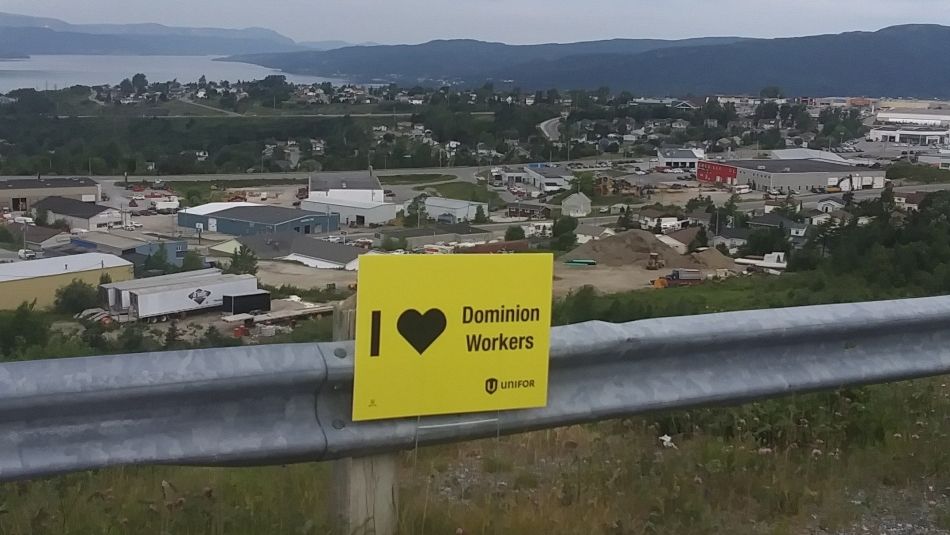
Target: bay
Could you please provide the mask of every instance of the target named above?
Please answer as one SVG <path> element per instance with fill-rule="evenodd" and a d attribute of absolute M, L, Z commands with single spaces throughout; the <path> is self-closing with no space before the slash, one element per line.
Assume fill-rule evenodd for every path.
<path fill-rule="evenodd" d="M 36 55 L 26 59 L 0 59 L 0 94 L 21 88 L 43 90 L 61 89 L 75 85 L 88 85 L 118 84 L 123 78 L 130 78 L 137 73 L 144 73 L 150 82 L 163 82 L 176 79 L 181 83 L 195 82 L 203 75 L 210 81 L 227 80 L 231 81 L 260 79 L 273 74 L 286 75 L 288 82 L 299 83 L 342 82 L 342 80 L 312 76 L 287 74 L 273 69 L 250 64 L 213 61 L 214 56 L 122 56 L 100 55 Z"/>

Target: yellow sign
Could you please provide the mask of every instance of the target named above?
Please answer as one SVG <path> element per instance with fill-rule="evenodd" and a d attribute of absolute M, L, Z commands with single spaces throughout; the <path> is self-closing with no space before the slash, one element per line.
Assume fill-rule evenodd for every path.
<path fill-rule="evenodd" d="M 359 259 L 353 420 L 363 420 L 538 407 L 546 405 L 551 317 L 553 257 L 549 254 L 365 255 Z"/>

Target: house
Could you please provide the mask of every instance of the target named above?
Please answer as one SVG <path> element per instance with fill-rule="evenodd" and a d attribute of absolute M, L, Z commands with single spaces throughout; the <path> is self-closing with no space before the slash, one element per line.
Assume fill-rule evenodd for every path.
<path fill-rule="evenodd" d="M 817 202 L 817 208 L 818 210 L 825 213 L 830 213 L 835 211 L 844 209 L 847 206 L 842 197 L 826 197 Z"/>
<path fill-rule="evenodd" d="M 37 252 L 50 248 L 66 244 L 70 242 L 71 235 L 61 229 L 46 227 L 28 225 L 23 227 L 24 239 L 27 248 Z"/>
<path fill-rule="evenodd" d="M 671 125 L 671 128 L 675 130 L 683 130 L 688 129 L 690 125 L 689 121 L 681 119 L 674 120 Z"/>
<path fill-rule="evenodd" d="M 551 210 L 546 206 L 538 204 L 517 202 L 508 205 L 507 210 L 507 214 L 509 218 L 518 218 L 525 217 L 529 219 L 550 219 L 551 215 Z"/>
<path fill-rule="evenodd" d="M 818 210 L 814 209 L 815 210 L 810 210 L 805 213 L 806 220 L 808 221 L 810 225 L 820 225 L 832 220 L 831 213 Z"/>
<path fill-rule="evenodd" d="M 689 253 L 689 246 L 700 232 L 701 227 L 690 227 L 672 232 L 664 235 L 658 236 L 659 240 L 672 248 L 682 255 Z"/>
<path fill-rule="evenodd" d="M 706 154 L 703 149 L 693 148 L 674 148 L 657 148 L 657 157 L 660 166 L 663 167 L 689 169 L 695 171 L 699 161 L 706 158 Z"/>
<path fill-rule="evenodd" d="M 32 211 L 34 218 L 45 212 L 47 221 L 65 220 L 70 229 L 94 230 L 99 229 L 106 229 L 116 226 L 121 226 L 123 222 L 123 215 L 118 209 L 89 202 L 85 202 L 72 198 L 52 196 L 33 204 Z"/>
<path fill-rule="evenodd" d="M 678 217 L 673 216 L 669 216 L 667 212 L 649 208 L 640 209 L 637 219 L 642 229 L 654 231 L 658 226 L 661 232 L 673 231 L 683 228 L 685 221 L 680 221 Z"/>
<path fill-rule="evenodd" d="M 734 228 L 729 227 L 718 230 L 710 241 L 710 245 L 716 247 L 723 245 L 727 248 L 730 254 L 736 254 L 739 248 L 747 244 L 750 231 L 745 228 Z"/>
<path fill-rule="evenodd" d="M 714 118 L 707 118 L 704 122 L 704 126 L 707 128 L 718 128 L 719 126 L 719 120 Z"/>
<path fill-rule="evenodd" d="M 252 250 L 258 258 L 265 260 L 281 260 L 297 262 L 318 269 L 337 269 L 349 271 L 358 271 L 359 257 L 368 251 L 363 248 L 332 242 L 291 232 L 282 233 L 239 237 L 236 241 Z"/>
<path fill-rule="evenodd" d="M 582 244 L 592 241 L 614 236 L 617 233 L 612 229 L 604 227 L 587 224 L 581 224 L 576 227 L 574 232 L 577 237 L 577 243 Z"/>
<path fill-rule="evenodd" d="M 425 200 L 425 210 L 428 217 L 444 224 L 453 224 L 468 221 L 474 221 L 480 210 L 484 217 L 488 217 L 489 207 L 487 203 L 429 196 Z"/>
<path fill-rule="evenodd" d="M 907 211 L 919 211 L 919 207 L 921 203 L 926 197 L 929 194 L 925 192 L 913 192 L 915 193 L 901 194 L 895 194 L 895 203 L 898 208 Z"/>
<path fill-rule="evenodd" d="M 698 210 L 694 210 L 686 214 L 689 224 L 694 226 L 699 225 L 709 228 L 712 218 L 712 213 L 707 212 Z"/>
<path fill-rule="evenodd" d="M 579 192 L 570 195 L 561 202 L 562 214 L 572 217 L 584 217 L 590 214 L 591 210 L 591 200 L 583 193 Z"/>
<path fill-rule="evenodd" d="M 753 230 L 759 229 L 776 228 L 783 228 L 792 236 L 804 236 L 807 228 L 807 224 L 799 223 L 777 213 L 770 213 L 751 219 L 748 223 L 749 228 Z"/>
<path fill-rule="evenodd" d="M 778 209 L 783 208 L 786 204 L 784 200 L 773 200 L 775 199 L 765 201 L 763 211 L 765 214 L 769 214 Z"/>

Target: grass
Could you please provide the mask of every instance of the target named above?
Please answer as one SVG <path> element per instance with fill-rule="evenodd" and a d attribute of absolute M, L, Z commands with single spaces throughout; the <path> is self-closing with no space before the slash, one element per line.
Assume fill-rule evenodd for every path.
<path fill-rule="evenodd" d="M 888 167 L 886 177 L 892 180 L 904 179 L 913 182 L 926 184 L 950 182 L 950 170 L 942 169 L 924 165 L 917 165 L 906 163 L 896 163 Z"/>
<path fill-rule="evenodd" d="M 379 177 L 381 184 L 386 185 L 399 185 L 422 184 L 455 180 L 458 178 L 454 175 L 436 174 L 402 174 L 400 175 L 392 175 Z"/>
<path fill-rule="evenodd" d="M 451 182 L 453 183 L 438 184 L 427 186 L 419 186 L 412 189 L 419 191 L 435 192 L 437 195 L 448 198 L 488 203 L 492 210 L 504 204 L 500 196 L 495 192 L 490 190 L 483 184 L 474 184 L 466 182 Z"/>
<path fill-rule="evenodd" d="M 950 498 L 946 494 L 950 449 L 950 380 L 944 377 L 794 396 L 736 406 L 662 412 L 592 424 L 426 448 L 399 454 L 400 534 L 478 533 L 483 534 L 756 534 L 842 533 L 881 532 L 885 522 L 912 523 L 923 528 L 950 526 Z M 257 468 L 142 467 L 109 469 L 0 485 L 0 534 L 165 533 L 188 534 L 327 533 L 330 463 Z M 636 291 L 585 304 L 576 297 L 573 306 L 595 316 L 619 301 L 622 311 L 635 304 L 642 316 L 653 317 L 804 304 L 875 298 L 860 281 L 791 274 L 776 278 L 749 277 L 679 289 Z M 308 321 L 295 341 L 326 339 L 330 330 L 328 318 Z M 665 434 L 673 438 L 668 448 L 658 439 Z"/>

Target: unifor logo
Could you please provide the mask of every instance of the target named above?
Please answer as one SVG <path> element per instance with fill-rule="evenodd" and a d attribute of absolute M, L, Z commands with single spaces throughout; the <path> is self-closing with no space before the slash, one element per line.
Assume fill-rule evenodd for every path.
<path fill-rule="evenodd" d="M 197 289 L 191 293 L 188 297 L 200 305 L 210 296 L 211 292 L 206 290 L 201 289 Z"/>
<path fill-rule="evenodd" d="M 490 378 L 485 381 L 485 389 L 488 394 L 493 394 L 497 391 L 498 387 L 498 380 L 495 378 Z"/>

